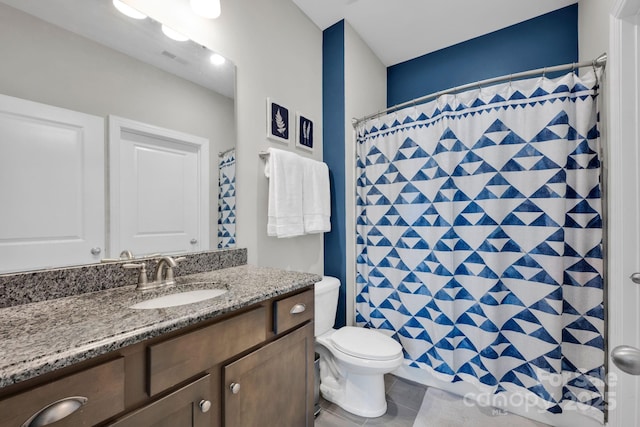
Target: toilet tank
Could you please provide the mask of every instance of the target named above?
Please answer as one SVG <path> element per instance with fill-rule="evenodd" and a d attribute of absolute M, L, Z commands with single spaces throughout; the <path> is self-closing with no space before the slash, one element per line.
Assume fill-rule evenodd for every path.
<path fill-rule="evenodd" d="M 322 280 L 316 283 L 314 288 L 315 302 L 315 332 L 314 336 L 318 336 L 330 330 L 334 326 L 338 302 L 340 282 L 336 277 L 324 276 Z"/>

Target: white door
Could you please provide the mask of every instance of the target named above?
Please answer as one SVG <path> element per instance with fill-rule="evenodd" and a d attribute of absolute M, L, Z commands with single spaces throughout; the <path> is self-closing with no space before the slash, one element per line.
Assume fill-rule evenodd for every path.
<path fill-rule="evenodd" d="M 618 0 L 612 11 L 610 44 L 607 75 L 610 90 L 609 133 L 610 158 L 609 167 L 609 245 L 608 281 L 609 352 L 613 352 L 619 345 L 640 349 L 640 284 L 633 283 L 629 276 L 640 271 L 640 84 L 640 49 L 639 23 L 640 0 Z M 619 427 L 640 426 L 640 377 L 625 372 L 617 367 L 614 359 L 610 357 L 609 397 L 609 425 Z"/>
<path fill-rule="evenodd" d="M 209 160 L 207 139 L 126 119 L 109 116 L 110 181 L 110 252 L 112 257 L 117 257 L 123 249 L 129 250 L 136 256 L 157 253 L 181 253 L 208 249 L 209 235 Z"/>
<path fill-rule="evenodd" d="M 104 174 L 104 120 L 99 117 L 8 96 L 0 95 L 0 273 L 58 266 L 65 266 L 98 262 L 102 256 L 105 241 Z"/>

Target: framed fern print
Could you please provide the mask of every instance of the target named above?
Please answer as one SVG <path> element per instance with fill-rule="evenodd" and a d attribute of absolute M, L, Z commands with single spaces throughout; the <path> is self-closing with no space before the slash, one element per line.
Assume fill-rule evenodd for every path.
<path fill-rule="evenodd" d="M 312 120 L 305 116 L 299 113 L 296 113 L 296 126 L 295 143 L 296 147 L 310 151 L 313 151 L 314 143 L 314 124 Z"/>
<path fill-rule="evenodd" d="M 274 101 L 267 97 L 267 137 L 272 140 L 283 143 L 289 144 L 290 126 L 289 109 Z"/>

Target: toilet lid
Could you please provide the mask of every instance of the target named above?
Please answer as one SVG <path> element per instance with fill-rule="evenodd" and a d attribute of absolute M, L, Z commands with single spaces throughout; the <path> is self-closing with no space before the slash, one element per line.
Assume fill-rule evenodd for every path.
<path fill-rule="evenodd" d="M 377 360 L 388 360 L 396 358 L 401 355 L 402 349 L 399 343 L 380 332 L 374 330 L 357 327 L 344 326 L 331 335 L 331 339 L 335 347 L 342 352 L 355 357 Z"/>

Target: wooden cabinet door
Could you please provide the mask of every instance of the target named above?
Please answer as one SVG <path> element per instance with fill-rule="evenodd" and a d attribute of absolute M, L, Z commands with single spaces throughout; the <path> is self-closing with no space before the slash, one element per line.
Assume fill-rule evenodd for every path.
<path fill-rule="evenodd" d="M 308 324 L 238 360 L 223 367 L 224 389 L 224 418 L 226 427 L 254 427 L 275 426 L 292 427 L 313 426 L 313 357 L 314 353 L 313 322 Z"/>
<path fill-rule="evenodd" d="M 211 427 L 211 411 L 208 407 L 212 406 L 211 395 L 210 375 L 206 375 L 198 380 L 189 384 L 166 396 L 108 425 L 114 427 Z"/>

